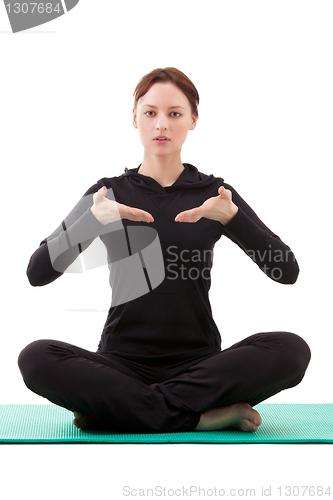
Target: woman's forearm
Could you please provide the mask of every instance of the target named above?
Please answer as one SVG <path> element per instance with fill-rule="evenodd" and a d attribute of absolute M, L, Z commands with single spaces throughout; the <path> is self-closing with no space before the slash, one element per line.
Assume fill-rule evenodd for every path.
<path fill-rule="evenodd" d="M 296 282 L 299 272 L 299 267 L 295 257 L 289 246 L 287 245 L 262 222 L 248 204 L 230 187 L 233 192 L 233 198 L 238 207 L 238 211 L 235 215 L 223 229 L 224 234 L 241 247 L 266 275 L 275 281 L 285 284 L 292 284 Z"/>
<path fill-rule="evenodd" d="M 93 203 L 92 194 L 82 197 L 82 198 L 53 233 L 47 238 L 42 241 L 39 247 L 33 254 L 30 259 L 27 269 L 27 276 L 32 286 L 41 286 L 50 283 L 62 275 L 76 259 L 80 253 L 86 249 L 93 241 L 97 237 L 123 227 L 121 221 L 114 222 L 111 224 L 103 225 L 95 218 L 90 209 Z M 109 197 L 113 196 L 111 189 Z M 78 263 L 78 273 L 79 272 L 80 263 Z"/>

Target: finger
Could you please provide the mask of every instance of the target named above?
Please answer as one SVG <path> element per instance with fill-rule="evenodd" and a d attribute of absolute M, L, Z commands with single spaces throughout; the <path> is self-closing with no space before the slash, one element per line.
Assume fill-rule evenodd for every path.
<path fill-rule="evenodd" d="M 189 215 L 190 211 L 186 211 L 179 213 L 175 218 L 175 222 L 188 222 Z"/>
<path fill-rule="evenodd" d="M 196 207 L 196 208 L 179 213 L 175 218 L 176 223 L 177 222 L 189 222 L 189 223 L 193 222 L 197 222 L 201 217 L 200 211 L 200 207 Z"/>
<path fill-rule="evenodd" d="M 228 197 L 231 201 L 231 191 L 227 189 L 226 190 L 224 186 L 220 186 L 218 190 L 220 197 L 224 199 L 228 199 Z"/>
<path fill-rule="evenodd" d="M 140 220 L 142 220 L 146 222 L 154 222 L 154 219 L 151 214 L 147 212 L 140 209 L 134 209 L 137 213 L 136 218 Z"/>
<path fill-rule="evenodd" d="M 187 219 L 189 215 L 189 212 L 191 211 L 186 211 L 179 213 L 175 218 L 175 222 L 182 222 L 186 220 L 184 219 Z"/>
<path fill-rule="evenodd" d="M 103 199 L 107 191 L 107 188 L 104 186 L 98 190 L 94 195 L 93 197 L 94 203 L 99 202 Z"/>
<path fill-rule="evenodd" d="M 136 218 L 140 220 L 144 220 L 147 222 L 154 222 L 154 219 L 151 214 L 143 210 L 134 208 L 131 208 L 131 212 Z"/>
<path fill-rule="evenodd" d="M 200 207 L 196 207 L 192 209 L 184 211 L 180 213 L 175 217 L 175 221 L 178 222 L 184 221 L 189 222 L 190 220 L 188 219 L 193 219 L 198 216 L 198 215 L 202 208 L 202 204 Z"/>
<path fill-rule="evenodd" d="M 154 222 L 154 219 L 151 214 L 143 210 L 132 207 L 129 207 L 125 205 L 121 205 L 122 217 L 134 221 Z"/>

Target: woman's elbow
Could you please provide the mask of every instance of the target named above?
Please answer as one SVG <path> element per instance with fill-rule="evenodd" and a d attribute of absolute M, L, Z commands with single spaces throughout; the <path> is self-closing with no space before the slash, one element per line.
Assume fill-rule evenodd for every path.
<path fill-rule="evenodd" d="M 299 267 L 298 263 L 293 255 L 293 259 L 290 261 L 288 261 L 288 273 L 287 271 L 288 280 L 287 284 L 295 284 L 298 278 L 300 270 Z"/>
<path fill-rule="evenodd" d="M 288 282 L 287 280 L 286 284 L 295 284 L 298 278 L 299 272 L 299 268 L 298 265 L 296 269 L 296 267 L 292 270 L 289 272 L 288 277 Z"/>
<path fill-rule="evenodd" d="M 54 281 L 59 277 L 62 276 L 63 273 L 53 270 L 52 270 L 51 274 L 50 272 L 46 274 L 43 272 L 42 268 L 31 268 L 31 266 L 28 266 L 26 273 L 29 282 L 31 286 L 35 287 L 42 286 L 46 285 Z"/>
<path fill-rule="evenodd" d="M 27 267 L 26 273 L 28 280 L 31 286 L 35 287 L 37 286 L 41 286 L 41 283 L 37 274 L 31 270 L 30 266 Z"/>
<path fill-rule="evenodd" d="M 271 277 L 276 281 L 277 281 L 283 284 L 288 284 L 290 285 L 295 284 L 298 278 L 300 270 L 298 265 L 297 262 L 294 262 L 293 265 L 289 265 L 284 268 L 285 269 L 277 268 L 275 270 L 275 275 L 273 272 Z"/>

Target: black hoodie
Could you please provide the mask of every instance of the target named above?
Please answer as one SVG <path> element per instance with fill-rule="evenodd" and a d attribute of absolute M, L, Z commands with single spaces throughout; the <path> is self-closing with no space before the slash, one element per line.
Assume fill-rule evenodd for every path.
<path fill-rule="evenodd" d="M 184 170 L 171 186 L 163 187 L 152 178 L 138 173 L 139 168 L 125 169 L 125 173 L 117 177 L 103 178 L 90 188 L 56 230 L 47 238 L 42 241 L 30 260 L 27 271 L 30 283 L 34 286 L 41 286 L 53 281 L 64 273 L 71 265 L 74 270 L 80 263 L 76 258 L 83 250 L 88 268 L 107 263 L 100 248 L 90 246 L 98 236 L 104 244 L 110 271 L 110 282 L 113 298 L 98 348 L 98 352 L 107 352 L 134 359 L 145 360 L 152 356 L 167 360 L 211 354 L 221 351 L 221 337 L 213 319 L 208 295 L 211 283 L 210 274 L 213 262 L 213 248 L 223 234 L 234 242 L 273 280 L 290 285 L 296 281 L 299 270 L 295 257 L 288 246 L 264 224 L 236 191 L 221 178 L 201 173 L 192 164 L 184 163 Z M 175 222 L 176 215 L 183 211 L 200 206 L 209 198 L 218 195 L 218 187 L 223 186 L 232 192 L 232 200 L 238 207 L 238 212 L 226 226 L 217 221 L 204 218 L 195 223 Z M 154 218 L 154 223 L 136 222 L 125 219 L 105 225 L 101 224 L 90 211 L 93 201 L 92 197 L 103 185 L 108 188 L 107 197 L 123 204 L 149 212 Z"/>

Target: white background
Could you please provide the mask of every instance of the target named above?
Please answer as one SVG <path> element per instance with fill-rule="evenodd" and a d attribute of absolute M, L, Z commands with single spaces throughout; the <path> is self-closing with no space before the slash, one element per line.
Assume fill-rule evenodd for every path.
<path fill-rule="evenodd" d="M 31 288 L 25 273 L 29 258 L 41 241 L 55 229 L 88 188 L 100 178 L 114 176 L 141 163 L 143 151 L 137 131 L 132 126 L 133 91 L 140 78 L 154 68 L 173 66 L 184 72 L 195 84 L 200 94 L 199 119 L 196 129 L 190 132 L 182 151 L 182 161 L 194 164 L 202 172 L 223 177 L 246 200 L 264 222 L 294 251 L 301 270 L 296 285 L 281 285 L 268 279 L 246 255 L 225 237 L 216 244 L 210 296 L 214 318 L 220 330 L 224 348 L 255 332 L 275 330 L 293 331 L 308 341 L 313 357 L 301 385 L 270 398 L 271 403 L 332 403 L 331 254 L 331 197 L 333 86 L 332 53 L 333 3 L 326 1 L 139 1 L 82 0 L 71 12 L 49 23 L 25 32 L 12 34 L 4 5 L 0 5 L 1 97 L 1 171 L 2 205 L 1 213 L 2 351 L 0 370 L 0 404 L 49 404 L 26 388 L 17 366 L 17 355 L 26 344 L 40 338 L 54 338 L 96 350 L 111 298 L 106 267 L 80 275 L 67 275 L 45 287 Z M 330 445 L 249 446 L 161 445 L 66 446 L 1 446 L 0 453 L 8 467 L 5 481 L 34 498 L 66 496 L 63 490 L 90 499 L 94 490 L 108 498 L 122 498 L 122 486 L 147 487 L 161 484 L 171 488 L 192 484 L 210 487 L 256 487 L 258 497 L 264 484 L 330 484 L 326 467 L 331 459 Z M 96 312 L 70 312 L 74 309 L 95 308 Z M 274 471 L 283 461 L 285 469 L 277 476 Z M 36 480 L 40 468 L 42 479 Z"/>

